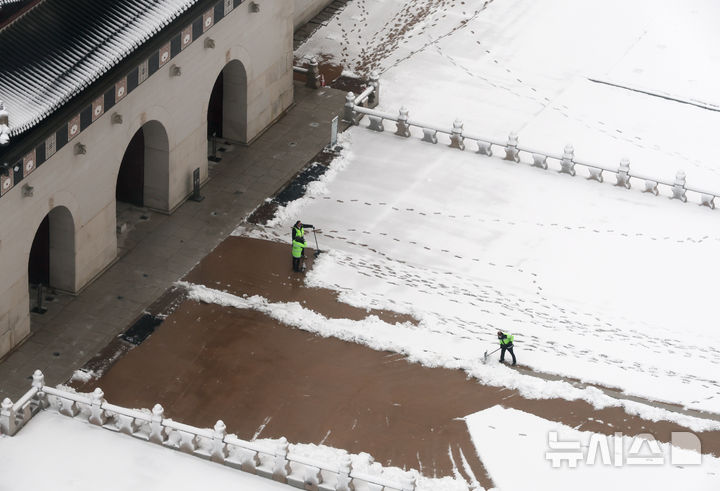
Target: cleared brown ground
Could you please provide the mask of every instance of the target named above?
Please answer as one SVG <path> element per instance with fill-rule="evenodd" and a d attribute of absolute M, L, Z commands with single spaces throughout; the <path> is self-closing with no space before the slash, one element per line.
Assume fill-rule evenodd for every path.
<path fill-rule="evenodd" d="M 477 457 L 463 421 L 457 419 L 497 404 L 526 411 L 583 430 L 611 434 L 619 430 L 628 435 L 651 432 L 660 441 L 669 441 L 671 431 L 687 431 L 683 427 L 665 422 L 656 423 L 631 416 L 618 408 L 596 410 L 585 402 L 560 400 L 528 400 L 513 390 L 484 386 L 459 371 L 425 367 L 405 361 L 401 356 L 287 327 L 258 312 L 198 303 L 186 299 L 143 344 L 124 355 L 98 380 L 77 388 L 85 391 L 101 386 L 110 402 L 131 407 L 150 407 L 157 402 L 164 406 L 169 417 L 202 427 L 209 427 L 222 418 L 231 432 L 250 440 L 262 428 L 259 437 L 287 437 L 290 442 L 321 443 L 355 452 L 368 452 L 383 464 L 420 469 L 427 476 L 453 475 L 449 449 L 459 464 L 461 449 L 482 485 L 489 488 L 492 484 Z M 338 302 L 334 291 L 303 287 L 301 274 L 291 272 L 289 245 L 230 236 L 189 274 L 185 280 L 237 294 L 261 295 L 274 302 L 296 301 L 328 317 L 360 319 L 372 314 L 393 322 L 413 321 L 408 317 L 381 311 L 365 311 Z M 720 431 L 700 434 L 704 452 L 720 455 Z"/>

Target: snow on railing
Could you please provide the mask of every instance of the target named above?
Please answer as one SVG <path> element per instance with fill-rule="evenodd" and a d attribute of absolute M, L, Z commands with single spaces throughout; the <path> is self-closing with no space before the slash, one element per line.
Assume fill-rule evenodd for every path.
<path fill-rule="evenodd" d="M 414 474 L 407 473 L 398 480 L 385 478 L 381 465 L 376 463 L 370 466 L 372 472 L 353 469 L 350 457 L 345 454 L 337 465 L 323 462 L 290 450 L 290 443 L 283 437 L 274 442 L 257 442 L 243 440 L 227 433 L 225 424 L 220 419 L 212 429 L 195 427 L 164 417 L 164 408 L 157 403 L 151 411 L 125 408 L 105 401 L 103 391 L 98 387 L 90 394 L 81 394 L 46 386 L 43 373 L 37 369 L 33 375 L 32 388 L 15 403 L 6 398 L 0 405 L 0 434 L 15 435 L 38 411 L 48 409 L 99 426 L 234 468 L 304 489 L 348 491 L 355 489 L 374 489 L 390 491 L 413 491 L 417 487 Z"/>
<path fill-rule="evenodd" d="M 395 134 L 406 138 L 411 136 L 410 128 L 414 127 L 422 131 L 422 141 L 438 144 L 438 134 L 446 135 L 451 148 L 465 150 L 467 142 L 474 142 L 477 148 L 476 153 L 492 157 L 495 146 L 505 151 L 503 159 L 546 169 L 550 168 L 549 161 L 554 162 L 553 166 L 558 172 L 576 176 L 576 167 L 584 167 L 587 171 L 587 178 L 600 182 L 604 181 L 603 173 L 615 174 L 616 186 L 631 188 L 631 179 L 642 183 L 642 191 L 660 195 L 659 187 L 663 189 L 670 198 L 688 202 L 688 192 L 696 196 L 700 205 L 715 209 L 715 199 L 720 197 L 720 192 L 687 185 L 685 171 L 679 170 L 673 180 L 658 178 L 631 171 L 629 159 L 622 159 L 618 167 L 613 167 L 576 158 L 573 145 L 567 144 L 561 153 L 553 153 L 531 148 L 520 144 L 517 133 L 511 133 L 505 142 L 464 131 L 462 120 L 455 120 L 450 128 L 410 119 L 408 108 L 400 107 L 398 114 L 390 114 L 362 105 L 368 95 L 375 95 L 375 106 L 378 101 L 379 80 L 375 79 L 371 85 L 358 98 L 351 92 L 347 93 L 343 119 L 346 123 L 357 124 L 363 116 L 368 116 L 368 129 L 380 132 L 385 131 L 384 121 L 395 122 Z"/>

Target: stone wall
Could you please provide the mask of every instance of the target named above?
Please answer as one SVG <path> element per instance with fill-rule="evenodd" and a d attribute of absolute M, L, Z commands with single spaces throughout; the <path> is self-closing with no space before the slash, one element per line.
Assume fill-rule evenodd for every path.
<path fill-rule="evenodd" d="M 0 334 L 0 357 L 22 341 L 30 332 L 28 281 L 28 262 L 33 239 L 43 219 L 50 213 L 51 286 L 71 292 L 79 291 L 113 262 L 117 254 L 115 189 L 121 162 L 129 141 L 141 127 L 149 128 L 146 138 L 146 161 L 166 162 L 146 172 L 146 205 L 170 213 L 191 194 L 193 169 L 200 168 L 201 182 L 207 179 L 207 115 L 209 98 L 217 77 L 230 62 L 244 78 L 239 85 L 246 85 L 245 109 L 225 106 L 226 117 L 243 126 L 244 140 L 249 142 L 286 110 L 293 101 L 292 68 L 292 42 L 294 17 L 285 0 L 262 0 L 260 11 L 254 12 L 245 1 L 215 23 L 205 23 L 205 30 L 139 85 L 81 131 L 71 136 L 70 141 L 12 187 L 5 188 L 0 203 Z"/>

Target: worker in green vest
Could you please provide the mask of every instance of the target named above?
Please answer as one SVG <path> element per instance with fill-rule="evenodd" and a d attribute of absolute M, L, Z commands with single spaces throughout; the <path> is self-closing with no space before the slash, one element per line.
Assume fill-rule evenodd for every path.
<path fill-rule="evenodd" d="M 304 255 L 304 250 L 306 246 L 306 240 L 302 237 L 297 237 L 293 239 L 292 246 L 292 257 L 293 271 L 300 272 L 302 271 L 301 262 Z"/>
<path fill-rule="evenodd" d="M 292 241 L 298 237 L 304 237 L 305 229 L 306 228 L 310 229 L 314 229 L 314 226 L 311 224 L 305 224 L 298 220 L 293 226 L 291 230 L 291 235 Z"/>
<path fill-rule="evenodd" d="M 497 333 L 498 339 L 500 343 L 501 351 L 500 362 L 503 363 L 504 362 L 505 352 L 508 351 L 512 357 L 513 362 L 512 363 L 513 366 L 516 365 L 516 358 L 513 351 L 513 346 L 514 336 L 510 334 L 499 331 Z"/>

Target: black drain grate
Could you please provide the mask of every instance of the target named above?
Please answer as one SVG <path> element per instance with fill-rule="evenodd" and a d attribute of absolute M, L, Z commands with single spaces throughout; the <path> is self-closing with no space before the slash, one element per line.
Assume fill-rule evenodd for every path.
<path fill-rule="evenodd" d="M 149 336 L 154 332 L 155 328 L 161 324 L 163 320 L 163 318 L 149 314 L 143 314 L 127 331 L 120 336 L 124 340 L 135 345 L 139 345 Z"/>

